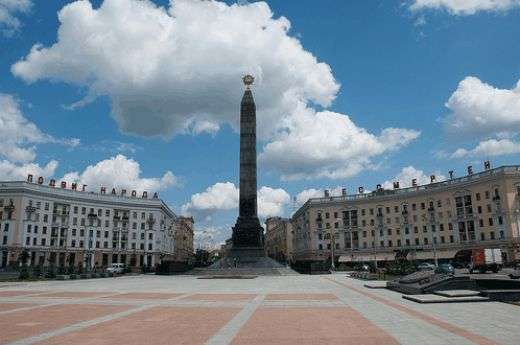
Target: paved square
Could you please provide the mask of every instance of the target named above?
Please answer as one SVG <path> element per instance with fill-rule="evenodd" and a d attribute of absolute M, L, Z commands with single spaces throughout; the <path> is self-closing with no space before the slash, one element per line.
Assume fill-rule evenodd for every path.
<path fill-rule="evenodd" d="M 0 343 L 5 344 L 17 340 L 37 335 L 46 332 L 54 330 L 86 320 L 93 319 L 102 316 L 108 315 L 128 309 L 128 307 L 124 306 L 96 305 L 85 305 L 79 304 L 77 305 L 56 305 L 24 311 L 17 311 L 8 314 L 0 315 L 0 325 L 2 325 L 2 330 L 0 333 Z"/>
<path fill-rule="evenodd" d="M 165 307 L 155 307 L 116 320 L 103 323 L 61 336 L 51 338 L 41 344 L 66 345 L 70 344 L 85 345 L 105 345 L 122 344 L 133 345 L 152 344 L 156 345 L 181 344 L 202 344 L 230 320 L 239 310 L 230 308 L 221 308 L 217 310 L 210 308 L 187 308 Z"/>
<path fill-rule="evenodd" d="M 30 282 L 14 285 L 0 282 L 0 344 L 28 345 L 33 344 L 201 344 L 214 345 L 237 344 L 386 344 L 439 344 L 485 344 L 518 345 L 520 341 L 520 306 L 497 302 L 477 303 L 419 304 L 403 299 L 401 294 L 384 289 L 372 289 L 364 287 L 364 282 L 337 275 L 307 276 L 258 277 L 254 279 L 199 279 L 193 276 L 163 276 L 145 275 L 91 280 Z"/>
<path fill-rule="evenodd" d="M 240 331 L 233 343 L 237 345 L 280 344 L 288 345 L 307 344 L 334 344 L 338 345 L 359 344 L 390 345 L 398 343 L 391 336 L 373 324 L 350 307 L 324 309 L 316 308 L 261 308 L 256 311 L 248 322 Z"/>

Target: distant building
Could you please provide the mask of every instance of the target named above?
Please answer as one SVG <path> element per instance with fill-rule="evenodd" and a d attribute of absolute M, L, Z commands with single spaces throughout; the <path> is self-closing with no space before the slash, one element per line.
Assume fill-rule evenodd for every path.
<path fill-rule="evenodd" d="M 191 217 L 181 217 L 183 216 L 177 218 L 174 246 L 174 261 L 188 263 L 190 265 L 194 263 L 194 233 L 193 229 L 194 223 L 194 219 Z"/>
<path fill-rule="evenodd" d="M 51 265 L 60 266 L 106 267 L 112 263 L 125 263 L 132 268 L 153 267 L 164 260 L 186 259 L 193 251 L 193 220 L 178 217 L 156 194 L 149 198 L 146 192 L 139 195 L 134 191 L 128 193 L 124 190 L 117 193 L 114 188 L 110 194 L 103 187 L 100 193 L 88 192 L 74 184 L 69 186 L 63 182 L 58 186 L 53 179 L 47 186 L 41 177 L 35 183 L 30 175 L 26 182 L 0 182 L 0 266 L 15 265 L 21 252 L 26 250 L 29 255 L 29 264 L 47 266 Z"/>
<path fill-rule="evenodd" d="M 394 184 L 394 188 L 389 190 L 378 187 L 374 192 L 364 193 L 361 187 L 359 194 L 347 195 L 345 189 L 342 196 L 331 196 L 326 190 L 324 198 L 311 198 L 292 216 L 293 238 L 293 262 L 303 270 L 317 270 L 328 269 L 332 252 L 336 263 L 377 262 L 393 261 L 397 253 L 410 259 L 423 260 L 451 260 L 459 250 L 480 247 L 502 248 L 504 259 L 508 261 L 520 260 L 520 166 L 504 166 L 492 170 L 487 162 L 485 171 L 473 174 L 472 168 L 468 166 L 468 175 L 460 178 L 451 178 L 442 182 L 435 182 L 433 175 L 431 184 L 417 186 L 415 180 L 410 188 L 399 188 L 399 183 Z"/>
<path fill-rule="evenodd" d="M 293 246 L 293 234 L 291 220 L 286 218 L 275 217 L 271 217 L 266 220 L 265 248 L 267 256 L 280 262 L 292 262 Z"/>

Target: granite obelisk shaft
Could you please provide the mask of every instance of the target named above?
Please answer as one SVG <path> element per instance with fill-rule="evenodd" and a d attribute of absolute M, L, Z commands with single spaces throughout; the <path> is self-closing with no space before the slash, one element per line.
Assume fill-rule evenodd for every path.
<path fill-rule="evenodd" d="M 256 143 L 256 108 L 252 92 L 246 82 L 247 88 L 245 91 L 241 102 L 240 121 L 240 178 L 239 187 L 240 191 L 239 200 L 239 215 L 232 234 L 233 248 L 263 248 L 263 229 L 260 224 L 257 214 L 257 166 Z"/>

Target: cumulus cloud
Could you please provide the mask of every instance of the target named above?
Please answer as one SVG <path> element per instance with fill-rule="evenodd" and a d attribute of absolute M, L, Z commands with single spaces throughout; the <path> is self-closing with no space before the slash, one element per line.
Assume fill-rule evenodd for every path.
<path fill-rule="evenodd" d="M 49 135 L 42 132 L 36 125 L 25 118 L 20 108 L 19 101 L 11 95 L 0 93 L 0 157 L 3 157 L 12 162 L 29 162 L 34 160 L 36 156 L 36 145 L 44 143 L 53 143 L 67 145 L 73 147 L 79 145 L 79 139 L 57 139 Z"/>
<path fill-rule="evenodd" d="M 238 207 L 239 191 L 233 183 L 229 182 L 219 182 L 209 187 L 203 192 L 192 195 L 190 201 L 182 206 L 181 210 L 183 214 L 191 215 L 195 215 L 199 217 L 205 218 L 219 211 L 222 211 L 234 209 Z"/>
<path fill-rule="evenodd" d="M 412 186 L 412 180 L 415 179 L 418 185 L 428 184 L 431 183 L 430 176 L 435 174 L 436 178 L 435 182 L 438 182 L 446 180 L 446 177 L 439 172 L 434 172 L 430 174 L 425 174 L 423 170 L 419 170 L 412 166 L 407 166 L 402 169 L 392 180 L 388 180 L 382 183 L 382 187 L 386 189 L 393 189 L 393 182 L 400 182 L 400 188 L 404 188 Z"/>
<path fill-rule="evenodd" d="M 100 96 L 109 96 L 112 106 L 112 114 L 122 131 L 139 135 L 168 137 L 176 133 L 189 132 L 215 132 L 223 122 L 236 126 L 238 119 L 238 102 L 241 96 L 241 76 L 248 72 L 256 75 L 255 94 L 258 106 L 259 132 L 262 138 L 273 132 L 280 120 L 294 113 L 294 103 L 288 100 L 298 99 L 307 104 L 311 102 L 324 106 L 329 106 L 340 88 L 328 65 L 317 61 L 316 57 L 304 49 L 298 39 L 289 35 L 290 23 L 285 17 L 275 18 L 266 2 L 258 2 L 228 5 L 222 2 L 182 0 L 172 1 L 168 7 L 160 7 L 148 0 L 105 0 L 98 9 L 88 1 L 77 1 L 67 5 L 59 12 L 58 42 L 50 46 L 34 45 L 28 55 L 12 66 L 12 73 L 30 83 L 40 80 L 55 80 L 80 86 L 87 90 L 86 97 L 73 106 L 81 106 Z"/>
<path fill-rule="evenodd" d="M 306 189 L 302 191 L 296 195 L 296 204 L 301 205 L 308 201 L 311 198 L 320 198 L 324 197 L 324 193 L 325 189 L 329 190 L 329 195 L 332 196 L 340 196 L 344 187 L 338 186 L 339 187 L 321 189 L 316 189 L 312 188 Z"/>
<path fill-rule="evenodd" d="M 357 126 L 348 116 L 328 111 L 317 112 L 300 104 L 300 111 L 287 122 L 286 131 L 281 133 L 269 143 L 265 145 L 259 157 L 259 162 L 280 172 L 283 180 L 291 180 L 321 178 L 328 178 L 335 179 L 352 177 L 362 171 L 374 167 L 373 158 L 402 148 L 420 135 L 419 131 L 397 128 L 386 128 L 378 135 L 370 133 L 365 129 Z"/>
<path fill-rule="evenodd" d="M 19 14 L 27 14 L 30 10 L 33 4 L 31 0 L 0 0 L 0 30 L 4 35 L 8 36 L 14 33 L 21 27 L 21 23 L 18 17 Z"/>
<path fill-rule="evenodd" d="M 446 107 L 451 110 L 451 114 L 445 119 L 448 131 L 459 135 L 463 134 L 468 135 L 478 135 L 483 137 L 492 135 L 516 132 L 520 131 L 520 79 L 514 88 L 510 89 L 500 89 L 483 82 L 478 78 L 469 76 L 460 82 L 457 88 L 446 103 Z"/>
<path fill-rule="evenodd" d="M 495 156 L 516 154 L 520 153 L 520 143 L 510 139 L 505 138 L 503 139 L 490 139 L 482 141 L 475 147 L 473 149 L 469 149 L 460 148 L 451 154 L 450 158 L 454 159 L 470 157 L 488 157 Z"/>
<path fill-rule="evenodd" d="M 290 203 L 290 197 L 288 193 L 284 190 L 280 188 L 276 189 L 270 187 L 262 186 L 258 191 L 258 213 L 260 217 L 264 218 L 283 215 L 285 211 L 285 206 Z"/>
<path fill-rule="evenodd" d="M 100 186 L 107 187 L 108 192 L 112 188 L 142 191 L 155 192 L 179 185 L 178 179 L 171 171 L 167 171 L 162 177 L 145 178 L 141 176 L 141 170 L 139 162 L 120 154 L 116 156 L 99 162 L 97 164 L 88 166 L 83 172 L 71 172 L 66 174 L 61 180 L 69 182 L 74 182 L 87 185 L 90 190 L 97 191 Z"/>
<path fill-rule="evenodd" d="M 239 190 L 232 182 L 219 182 L 209 187 L 203 192 L 192 195 L 190 201 L 182 206 L 181 211 L 183 214 L 192 215 L 199 219 L 210 220 L 213 215 L 219 212 L 237 209 L 239 202 Z M 263 218 L 271 216 L 281 216 L 285 211 L 284 206 L 290 202 L 290 195 L 284 190 L 263 186 L 258 191 L 258 213 L 259 217 Z"/>
<path fill-rule="evenodd" d="M 509 10 L 520 6 L 520 0 L 413 0 L 413 2 L 410 6 L 411 11 L 418 11 L 427 9 L 440 10 L 445 10 L 454 15 L 472 15 L 478 12 L 483 11 L 496 12 Z"/>
<path fill-rule="evenodd" d="M 26 180 L 28 173 L 38 177 L 41 176 L 46 178 L 54 176 L 56 169 L 58 166 L 58 161 L 52 160 L 44 166 L 40 166 L 39 164 L 35 163 L 16 164 L 6 160 L 0 160 L 0 181 L 8 181 L 12 180 L 19 181 L 24 181 Z"/>

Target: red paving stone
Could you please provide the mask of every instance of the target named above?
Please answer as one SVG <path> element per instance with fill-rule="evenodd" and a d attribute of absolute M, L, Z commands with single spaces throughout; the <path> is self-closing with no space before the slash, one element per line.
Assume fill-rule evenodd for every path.
<path fill-rule="evenodd" d="M 21 308 L 30 307 L 35 305 L 36 304 L 22 303 L 0 303 L 0 312 L 13 310 Z"/>
<path fill-rule="evenodd" d="M 0 334 L 0 344 L 8 343 L 17 340 L 33 336 L 70 325 L 79 322 L 88 320 L 129 309 L 127 306 L 97 305 L 86 305 L 56 305 L 23 311 L 15 312 L 3 315 L 0 315 L 0 324 L 2 328 Z"/>
<path fill-rule="evenodd" d="M 0 297 L 14 297 L 27 295 L 34 294 L 42 293 L 42 291 L 24 291 L 16 290 L 18 291 L 12 290 L 0 290 Z"/>
<path fill-rule="evenodd" d="M 52 292 L 39 294 L 39 295 L 35 297 L 42 297 L 63 298 L 88 298 L 104 296 L 111 294 L 111 292 L 85 292 L 71 291 L 69 292 Z"/>
<path fill-rule="evenodd" d="M 257 296 L 254 294 L 194 294 L 183 298 L 183 300 L 200 301 L 212 301 L 216 302 L 227 301 L 249 301 L 255 298 Z"/>
<path fill-rule="evenodd" d="M 107 296 L 104 298 L 115 299 L 127 299 L 148 300 L 148 299 L 155 300 L 159 300 L 164 299 L 164 300 L 173 298 L 183 295 L 179 293 L 122 293 L 115 295 Z"/>
<path fill-rule="evenodd" d="M 278 294 L 268 294 L 264 300 L 271 301 L 298 301 L 302 300 L 309 301 L 326 301 L 337 300 L 337 296 L 333 294 L 325 293 L 307 293 L 287 294 Z"/>
<path fill-rule="evenodd" d="M 152 344 L 157 345 L 183 344 L 190 345 L 203 344 L 230 320 L 241 309 L 235 308 L 201 308 L 156 307 L 136 313 L 123 318 L 103 323 L 61 336 L 53 337 L 40 344 L 65 345 L 115 345 L 119 344 L 134 345 Z"/>
<path fill-rule="evenodd" d="M 383 330 L 365 318 L 358 312 L 349 307 L 327 308 L 274 308 L 262 307 L 257 310 L 233 340 L 232 345 L 249 345 L 266 344 L 289 345 L 315 344 L 360 345 L 368 344 L 373 345 L 388 345 L 399 344 L 396 340 Z"/>

